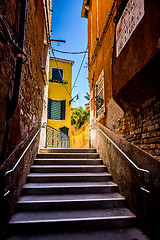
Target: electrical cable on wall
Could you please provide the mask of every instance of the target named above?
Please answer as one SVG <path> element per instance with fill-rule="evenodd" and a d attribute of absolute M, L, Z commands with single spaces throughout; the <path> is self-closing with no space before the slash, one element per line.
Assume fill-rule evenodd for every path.
<path fill-rule="evenodd" d="M 53 57 L 55 60 L 59 74 L 62 82 L 63 83 L 66 90 L 69 95 L 71 96 L 71 92 L 73 91 L 69 92 L 65 85 L 63 78 L 59 69 L 58 63 L 56 57 L 55 58 L 54 48 L 53 50 L 52 46 L 50 46 L 52 51 Z"/>
<path fill-rule="evenodd" d="M 79 69 L 75 80 L 71 90 L 71 92 L 69 92 L 65 85 L 65 84 L 60 71 L 59 69 L 57 60 L 55 56 L 54 50 L 52 46 L 50 46 L 52 51 L 53 56 L 55 60 L 59 73 L 61 79 L 63 84 L 64 84 L 64 86 L 68 94 L 71 96 L 72 90 L 74 87 L 77 81 L 81 70 L 85 59 L 86 54 L 88 51 L 87 52 L 88 46 L 87 46 L 85 53 L 84 51 L 84 55 Z"/>

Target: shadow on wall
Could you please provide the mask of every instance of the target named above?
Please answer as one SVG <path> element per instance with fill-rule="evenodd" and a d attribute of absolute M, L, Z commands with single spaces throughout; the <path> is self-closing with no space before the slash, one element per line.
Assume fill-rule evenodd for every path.
<path fill-rule="evenodd" d="M 92 128 L 91 133 L 92 147 L 97 149 L 97 151 L 102 159 L 108 170 L 112 175 L 113 179 L 119 186 L 120 193 L 126 197 L 126 200 L 129 207 L 136 215 L 138 219 L 139 224 L 145 233 L 153 239 L 157 239 L 157 235 L 159 230 L 157 220 L 159 216 L 160 212 L 160 191 L 159 193 L 160 185 L 160 162 L 155 158 L 145 152 L 139 148 L 130 143 L 121 136 L 112 132 L 112 131 L 102 125 L 98 123 L 98 127 L 115 143 L 139 168 L 143 168 L 149 170 L 151 174 L 152 187 L 150 193 L 145 192 L 140 189 L 144 184 L 143 180 L 146 178 L 147 189 L 149 187 L 148 182 L 147 176 L 143 175 L 117 150 L 113 144 L 109 142 L 105 136 L 96 128 Z"/>

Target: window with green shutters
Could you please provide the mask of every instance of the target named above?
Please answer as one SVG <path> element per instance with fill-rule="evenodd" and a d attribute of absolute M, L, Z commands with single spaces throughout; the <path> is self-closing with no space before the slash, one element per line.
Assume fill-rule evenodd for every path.
<path fill-rule="evenodd" d="M 51 119 L 57 120 L 61 120 L 61 101 L 52 101 L 51 104 Z"/>
<path fill-rule="evenodd" d="M 49 99 L 48 104 L 48 119 L 55 120 L 64 120 L 65 118 L 65 110 L 66 100 L 55 100 Z"/>

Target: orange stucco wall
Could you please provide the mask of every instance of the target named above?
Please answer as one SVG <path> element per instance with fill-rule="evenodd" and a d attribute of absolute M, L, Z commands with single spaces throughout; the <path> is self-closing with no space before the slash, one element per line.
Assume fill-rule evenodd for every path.
<path fill-rule="evenodd" d="M 103 33 L 104 28 L 110 12 L 113 2 L 114 1 L 108 0 L 103 0 L 99 1 L 95 0 L 91 0 L 90 7 L 88 15 L 88 35 L 89 57 L 89 79 L 90 91 L 94 90 L 93 91 L 93 97 L 91 100 L 91 110 L 94 118 L 95 114 L 95 99 L 94 101 L 95 84 L 102 70 L 103 69 L 104 69 L 104 73 L 105 103 L 105 111 L 107 111 L 107 103 L 112 96 L 112 58 L 114 41 L 115 25 L 113 19 L 116 13 L 116 4 L 113 12 L 113 16 L 111 16 L 106 33 L 102 36 L 104 36 L 100 46 L 99 46 L 96 56 L 94 53 L 94 49 L 96 46 L 96 41 L 99 41 Z M 97 8 L 98 10 L 98 24 L 97 21 Z M 97 6 L 97 2 L 98 4 L 98 9 Z M 104 5 L 105 7 L 105 12 L 104 9 Z M 97 27 L 98 29 L 98 34 L 97 31 Z M 99 35 L 99 39 L 97 38 Z"/>
<path fill-rule="evenodd" d="M 90 132 L 90 120 L 88 121 L 79 129 L 73 132 L 71 132 L 70 137 L 70 148 L 89 148 Z"/>

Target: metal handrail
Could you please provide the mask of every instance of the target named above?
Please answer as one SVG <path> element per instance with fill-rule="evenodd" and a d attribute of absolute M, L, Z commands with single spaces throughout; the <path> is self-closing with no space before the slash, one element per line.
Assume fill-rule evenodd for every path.
<path fill-rule="evenodd" d="M 139 171 L 144 172 L 142 173 L 147 173 L 149 177 L 149 190 L 145 189 L 147 188 L 141 187 L 141 190 L 146 191 L 144 192 L 150 193 L 151 191 L 151 175 L 150 171 L 142 168 L 139 168 L 126 154 L 114 143 L 116 142 L 114 142 L 109 138 L 111 137 L 108 137 L 106 133 L 103 132 L 100 128 L 101 127 L 96 126 L 103 135 L 115 146 L 128 161 Z"/>
<path fill-rule="evenodd" d="M 18 145 L 13 151 L 7 158 L 5 161 L 6 163 L 15 153 L 22 145 L 23 144 L 29 139 L 28 135 L 24 140 L 21 141 Z M 32 130 L 30 134 L 32 134 L 34 130 Z"/>
<path fill-rule="evenodd" d="M 13 172 L 14 172 L 14 171 L 27 151 L 33 142 L 40 132 L 41 130 L 44 126 L 49 127 L 55 131 L 61 134 L 61 136 L 64 136 L 68 138 L 66 139 L 69 139 L 69 135 L 68 137 L 65 133 L 61 132 L 54 128 L 48 125 L 47 124 L 45 121 L 37 131 L 27 146 L 17 161 L 13 167 L 13 168 L 5 172 L 4 177 L 5 175 L 5 179 L 7 175 Z M 8 159 L 20 148 L 18 147 L 22 145 L 20 143 L 18 146 L 9 157 Z M 10 190 L 5 189 L 5 193 L 4 196 L 7 196 L 10 192 Z M 25 140 L 23 142 L 27 140 L 25 138 Z"/>
<path fill-rule="evenodd" d="M 46 122 L 44 122 L 38 130 L 34 136 L 25 149 L 15 164 L 13 168 L 5 172 L 5 177 L 10 173 L 14 171 L 25 154 L 35 139 L 41 130 L 46 124 Z M 10 190 L 9 190 L 3 195 L 5 196 L 9 194 Z"/>

